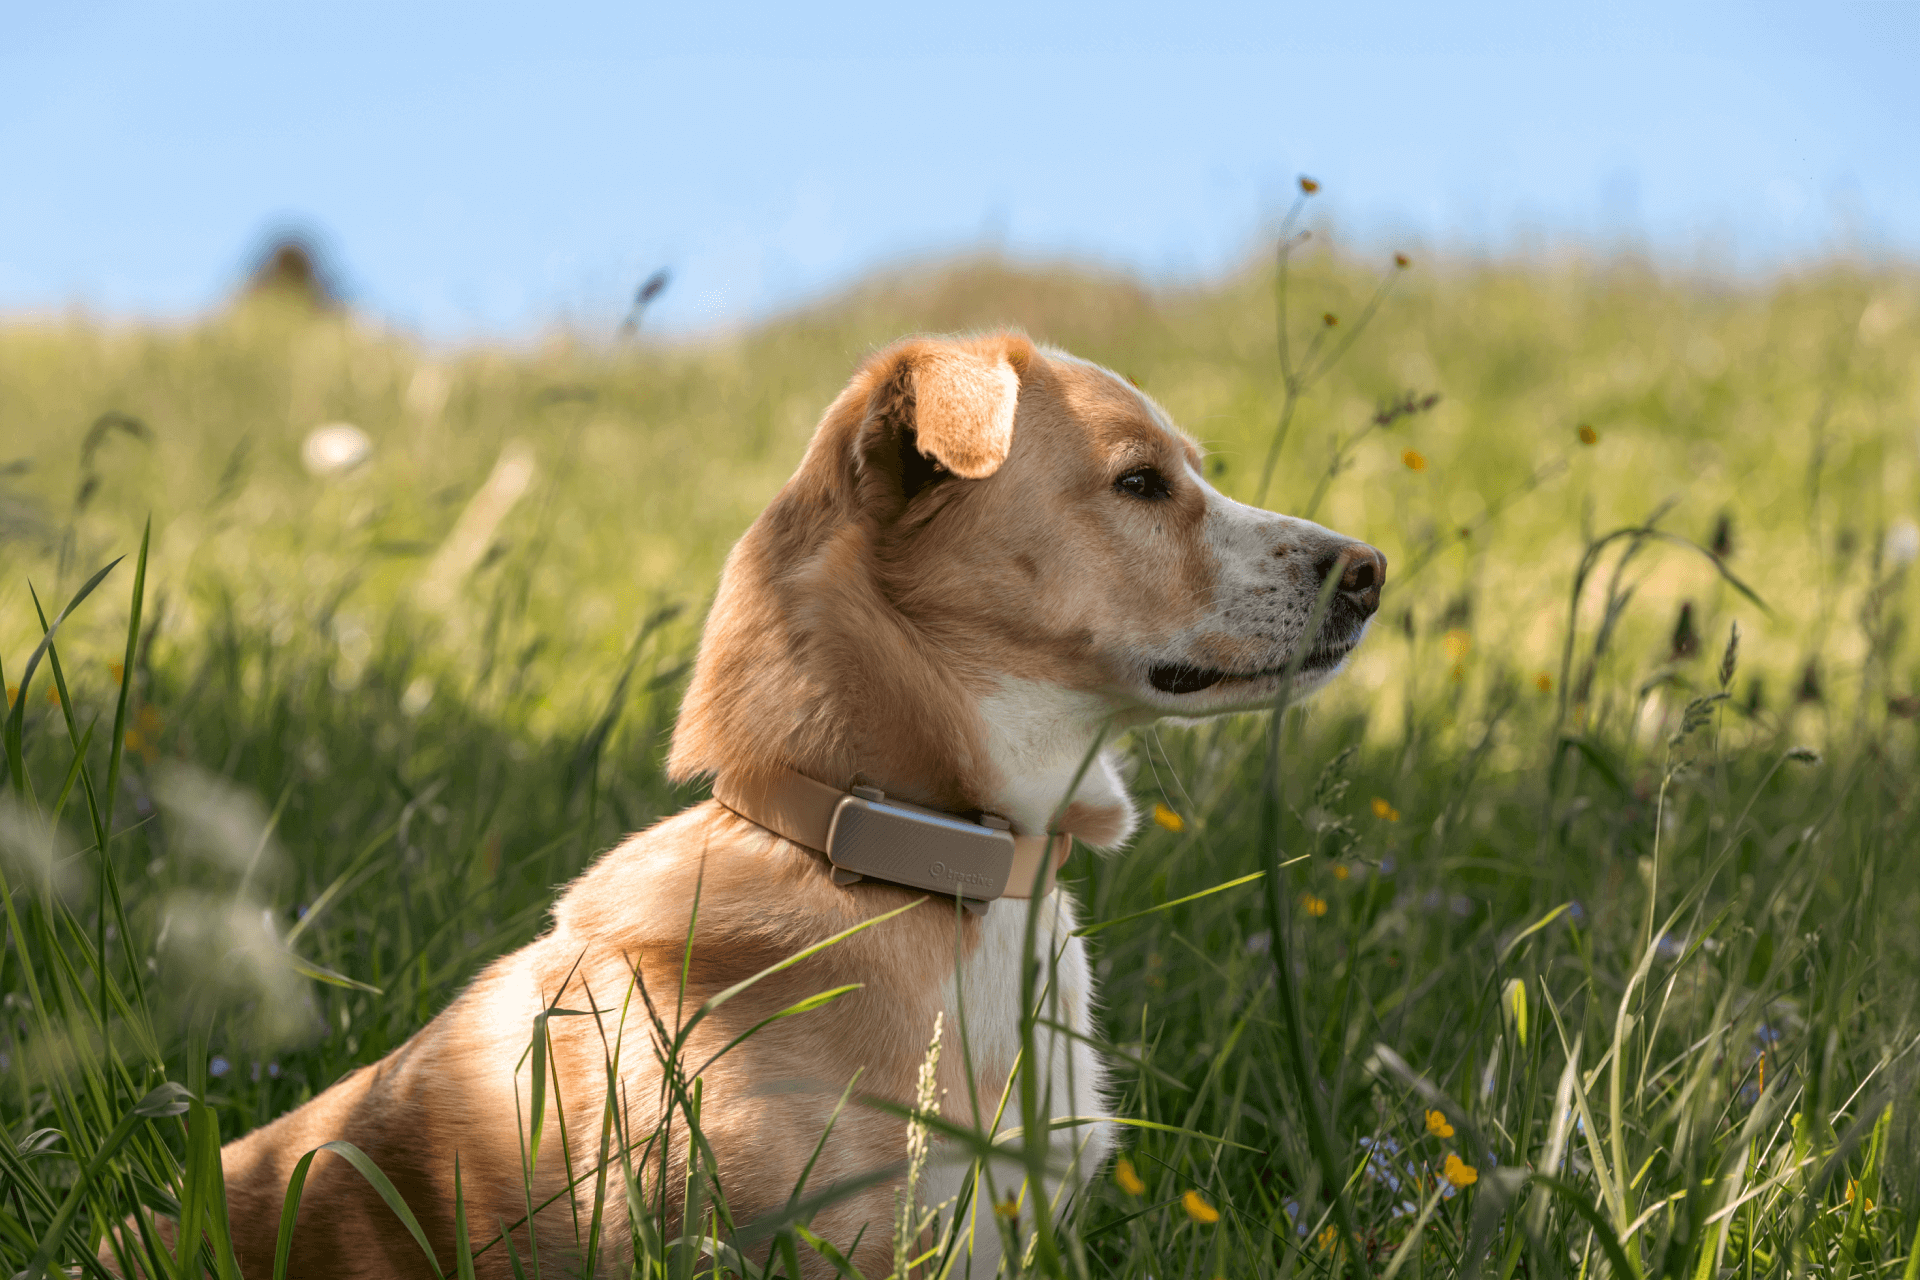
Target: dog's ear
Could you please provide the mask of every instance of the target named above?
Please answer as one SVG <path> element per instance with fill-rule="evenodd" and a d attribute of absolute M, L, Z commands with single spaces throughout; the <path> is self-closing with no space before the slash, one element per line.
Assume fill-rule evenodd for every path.
<path fill-rule="evenodd" d="M 1025 338 L 1003 335 L 966 343 L 920 340 L 897 346 L 877 358 L 865 415 L 855 444 L 858 487 L 871 504 L 899 510 L 925 489 L 953 477 L 974 480 L 990 477 L 1005 461 L 1011 447 L 1021 378 L 1034 354 Z"/>

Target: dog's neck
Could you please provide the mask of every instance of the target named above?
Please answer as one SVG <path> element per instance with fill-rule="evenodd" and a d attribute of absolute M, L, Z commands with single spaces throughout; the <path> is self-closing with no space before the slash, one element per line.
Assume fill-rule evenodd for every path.
<path fill-rule="evenodd" d="M 851 530 L 830 535 L 795 569 L 779 573 L 767 526 L 757 525 L 737 551 L 708 622 L 698 666 L 675 731 L 671 768 L 674 777 L 793 769 L 836 786 L 859 780 L 911 801 L 955 813 L 985 812 L 1007 817 L 1020 834 L 1040 834 L 1053 825 L 1096 847 L 1112 847 L 1131 833 L 1135 817 L 1111 754 L 1097 750 L 1108 733 L 1104 702 L 1092 695 L 960 664 L 988 647 L 980 637 L 946 633 L 964 621 L 908 618 L 888 601 L 871 576 L 867 548 Z"/>

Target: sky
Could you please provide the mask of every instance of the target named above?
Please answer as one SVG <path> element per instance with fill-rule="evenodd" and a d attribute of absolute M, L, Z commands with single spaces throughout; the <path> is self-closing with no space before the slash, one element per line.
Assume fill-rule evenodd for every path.
<path fill-rule="evenodd" d="M 647 325 L 692 334 L 780 313 L 887 264 L 974 249 L 1105 264 L 1160 282 L 1205 279 L 1244 264 L 1278 222 L 1302 173 L 1323 183 L 1315 211 L 1357 248 L 1517 254 L 1573 244 L 1633 249 L 1679 265 L 1761 272 L 1837 251 L 1920 257 L 1920 0 L 1829 0 L 1825 3 L 1411 4 L 651 4 L 176 3 L 163 6 L 75 0 L 32 8 L 14 0 L 0 39 L 0 312 L 178 319 L 217 307 L 277 229 L 316 235 L 356 306 L 428 339 L 463 340 L 616 324 L 639 281 L 659 266 L 674 272 Z"/>

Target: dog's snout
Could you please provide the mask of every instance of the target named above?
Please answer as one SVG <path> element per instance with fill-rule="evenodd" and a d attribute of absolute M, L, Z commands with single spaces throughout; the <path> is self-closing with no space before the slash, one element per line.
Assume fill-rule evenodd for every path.
<path fill-rule="evenodd" d="M 1360 610 L 1364 618 L 1377 610 L 1386 574 L 1386 561 L 1383 554 L 1369 545 L 1355 542 L 1346 545 L 1324 557 L 1317 567 L 1321 582 L 1337 573 L 1339 577 L 1338 592 Z"/>

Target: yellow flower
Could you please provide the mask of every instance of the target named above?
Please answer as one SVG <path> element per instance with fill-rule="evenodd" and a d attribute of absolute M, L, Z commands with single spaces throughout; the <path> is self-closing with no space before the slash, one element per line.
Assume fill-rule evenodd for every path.
<path fill-rule="evenodd" d="M 1317 1236 L 1317 1245 L 1322 1250 L 1332 1250 L 1338 1241 L 1338 1231 L 1335 1226 L 1329 1225 Z"/>
<path fill-rule="evenodd" d="M 1218 1222 L 1220 1213 L 1204 1199 L 1197 1190 L 1191 1189 L 1183 1193 L 1182 1202 L 1188 1215 L 1194 1222 L 1204 1225 L 1208 1225 Z"/>
<path fill-rule="evenodd" d="M 1426 1111 L 1425 1120 L 1428 1133 L 1443 1139 L 1453 1137 L 1455 1132 L 1442 1111 L 1435 1109 Z"/>
<path fill-rule="evenodd" d="M 1408 449 L 1403 452 L 1402 459 L 1404 464 L 1407 468 L 1416 472 L 1424 471 L 1427 466 L 1427 461 L 1423 455 L 1412 449 Z"/>
<path fill-rule="evenodd" d="M 1310 195 L 1316 193 L 1320 188 L 1320 184 L 1312 178 L 1303 175 L 1298 179 L 1300 190 L 1305 194 Z"/>
<path fill-rule="evenodd" d="M 116 682 L 120 682 L 123 678 L 124 669 L 123 664 L 117 663 L 108 664 L 112 677 Z"/>
<path fill-rule="evenodd" d="M 1141 1196 L 1147 1188 L 1128 1158 L 1120 1157 L 1116 1164 L 1114 1176 L 1116 1182 L 1125 1193 L 1134 1196 Z"/>
<path fill-rule="evenodd" d="M 1384 798 L 1374 797 L 1371 803 L 1372 812 L 1376 818 L 1390 822 L 1399 822 L 1401 813 Z"/>
<path fill-rule="evenodd" d="M 1184 819 L 1175 811 L 1163 803 L 1156 803 L 1153 810 L 1153 819 L 1161 827 L 1171 832 L 1178 833 L 1184 830 Z"/>
<path fill-rule="evenodd" d="M 1463 660 L 1472 649 L 1472 638 L 1469 632 L 1463 629 L 1455 628 L 1446 632 L 1443 638 L 1443 646 L 1448 660 L 1457 663 Z"/>
<path fill-rule="evenodd" d="M 1590 425 L 1580 424 L 1577 431 L 1578 437 L 1583 445 L 1591 446 L 1596 444 L 1598 439 L 1597 433 Z"/>
<path fill-rule="evenodd" d="M 1848 1183 L 1846 1194 L 1846 1200 L 1849 1205 L 1854 1202 L 1856 1191 L 1861 1185 L 1856 1179 Z M 1871 1212 L 1875 1207 L 1871 1197 L 1866 1197 L 1865 1202 L 1866 1211 Z"/>
<path fill-rule="evenodd" d="M 1549 673 L 1543 671 L 1536 674 L 1534 681 L 1535 686 L 1543 693 L 1551 692 L 1553 687 L 1553 679 Z"/>
<path fill-rule="evenodd" d="M 1343 865 L 1336 865 L 1333 869 L 1333 874 L 1336 880 L 1344 881 L 1350 878 L 1350 868 L 1342 864 Z"/>
<path fill-rule="evenodd" d="M 994 1209 L 995 1213 L 1010 1220 L 1017 1219 L 1019 1212 L 1018 1198 L 1010 1191 L 1008 1196 L 1002 1201 L 995 1204 Z"/>
<path fill-rule="evenodd" d="M 1447 1182 L 1457 1188 L 1465 1188 L 1477 1182 L 1477 1169 L 1461 1160 L 1456 1153 L 1448 1152 L 1443 1163 L 1443 1175 Z"/>
<path fill-rule="evenodd" d="M 1326 916 L 1328 909 L 1328 904 L 1326 900 L 1309 892 L 1302 894 L 1300 901 L 1303 908 L 1307 914 L 1316 918 Z"/>
<path fill-rule="evenodd" d="M 9 707 L 18 700 L 19 694 L 19 687 L 16 685 L 11 685 L 7 687 L 6 695 Z"/>

